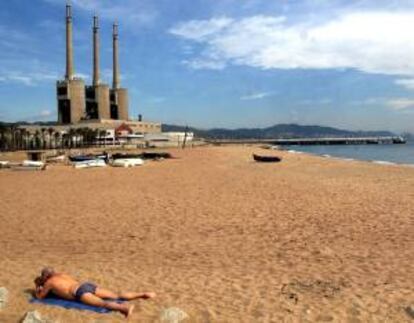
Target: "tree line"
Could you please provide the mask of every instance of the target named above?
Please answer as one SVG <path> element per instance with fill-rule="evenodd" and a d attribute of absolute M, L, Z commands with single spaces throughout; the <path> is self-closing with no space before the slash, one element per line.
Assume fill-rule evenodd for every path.
<path fill-rule="evenodd" d="M 26 128 L 17 124 L 10 124 L 0 123 L 0 151 L 33 150 L 56 149 L 66 149 L 96 146 L 97 142 L 99 144 L 106 135 L 106 130 L 101 129 L 81 128 L 70 128 L 66 131 L 59 131 L 52 127 L 41 127 L 33 131 L 30 131 Z"/>

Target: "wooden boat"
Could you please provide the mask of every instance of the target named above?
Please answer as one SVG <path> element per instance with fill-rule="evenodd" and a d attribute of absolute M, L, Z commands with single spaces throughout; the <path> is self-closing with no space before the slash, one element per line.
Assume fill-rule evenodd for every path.
<path fill-rule="evenodd" d="M 255 161 L 260 162 L 279 162 L 283 159 L 281 157 L 275 156 L 262 156 L 254 154 L 253 153 L 253 157 Z"/>
<path fill-rule="evenodd" d="M 112 165 L 112 166 L 117 167 L 126 167 L 124 168 L 131 167 L 140 166 L 144 164 L 144 161 L 140 158 L 125 158 L 123 159 L 117 159 L 113 160 Z"/>
<path fill-rule="evenodd" d="M 74 162 L 74 168 L 78 169 L 89 168 L 101 167 L 105 167 L 107 166 L 106 162 L 102 159 L 96 159 L 92 160 L 86 160 L 82 161 Z"/>

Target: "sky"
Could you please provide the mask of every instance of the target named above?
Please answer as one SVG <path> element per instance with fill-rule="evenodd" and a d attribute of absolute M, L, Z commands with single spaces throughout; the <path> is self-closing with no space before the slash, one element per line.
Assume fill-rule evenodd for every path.
<path fill-rule="evenodd" d="M 112 57 L 111 28 L 114 21 L 119 22 L 122 86 L 129 89 L 131 117 L 143 116 L 144 120 L 206 128 L 219 127 L 264 127 L 281 123 L 316 124 L 355 130 L 389 130 L 397 132 L 414 132 L 414 1 L 409 0 L 129 0 L 72 0 L 74 20 L 75 73 L 90 85 L 92 70 L 92 18 L 94 14 L 100 16 L 101 58 L 101 78 L 104 83 L 111 84 Z M 3 2 L 0 15 L 0 120 L 11 121 L 56 120 L 56 80 L 63 78 L 65 73 L 65 0 L 11 0 Z"/>

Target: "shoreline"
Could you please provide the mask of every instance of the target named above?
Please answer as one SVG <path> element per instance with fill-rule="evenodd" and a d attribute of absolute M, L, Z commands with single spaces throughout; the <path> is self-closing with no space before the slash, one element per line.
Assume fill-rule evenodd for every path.
<path fill-rule="evenodd" d="M 360 159 L 356 158 L 348 157 L 335 156 L 330 154 L 322 154 L 310 152 L 305 152 L 300 150 L 290 149 L 286 149 L 274 148 L 273 150 L 281 151 L 285 151 L 292 154 L 301 154 L 318 157 L 324 158 L 328 158 L 334 160 L 339 160 L 352 162 L 352 161 L 368 163 L 379 165 L 388 166 L 414 167 L 414 163 L 395 162 L 383 160 L 376 160 Z"/>

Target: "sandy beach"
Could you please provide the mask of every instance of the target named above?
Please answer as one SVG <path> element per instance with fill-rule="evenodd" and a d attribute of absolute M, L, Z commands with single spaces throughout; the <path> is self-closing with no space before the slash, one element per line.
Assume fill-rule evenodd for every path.
<path fill-rule="evenodd" d="M 10 290 L 10 301 L 0 313 L 0 322 L 18 322 L 27 311 L 37 309 L 44 317 L 61 322 L 125 322 L 120 314 L 112 313 L 107 315 L 29 304 L 27 290 L 41 267 L 47 265 L 69 273 L 84 281 L 90 281 L 115 290 L 155 291 L 159 296 L 156 300 L 134 302 L 137 306 L 130 322 L 157 322 L 161 309 L 176 306 L 188 313 L 190 322 L 411 322 L 404 308 L 414 303 L 414 167 L 379 165 L 366 162 L 344 161 L 286 152 L 271 152 L 283 156 L 283 162 L 276 164 L 260 164 L 252 161 L 251 152 L 267 153 L 258 147 L 235 147 L 208 147 L 171 151 L 178 159 L 150 163 L 138 168 L 114 168 L 77 170 L 67 166 L 53 166 L 43 172 L 23 172 L 0 170 L 0 285 Z"/>

